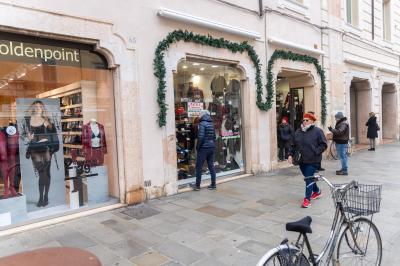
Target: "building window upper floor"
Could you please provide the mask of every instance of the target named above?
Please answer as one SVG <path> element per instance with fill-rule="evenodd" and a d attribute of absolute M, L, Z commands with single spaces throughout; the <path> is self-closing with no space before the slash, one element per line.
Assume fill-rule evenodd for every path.
<path fill-rule="evenodd" d="M 389 0 L 382 0 L 382 18 L 383 26 L 382 24 L 383 32 L 383 39 L 389 41 L 391 41 L 391 2 L 393 1 Z"/>
<path fill-rule="evenodd" d="M 346 13 L 345 11 L 346 17 L 345 19 L 347 23 L 353 25 L 351 26 L 359 27 L 359 0 L 345 0 L 345 7 Z"/>

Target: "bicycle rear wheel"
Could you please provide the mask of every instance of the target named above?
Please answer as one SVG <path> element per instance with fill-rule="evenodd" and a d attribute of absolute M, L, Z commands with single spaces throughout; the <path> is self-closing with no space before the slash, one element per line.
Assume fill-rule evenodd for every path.
<path fill-rule="evenodd" d="M 378 266 L 381 264 L 382 254 L 382 241 L 378 230 L 371 220 L 363 217 L 360 217 L 355 219 L 353 224 L 345 229 L 339 237 L 339 242 L 337 248 L 337 259 L 341 266 L 352 265 L 371 265 Z"/>
<path fill-rule="evenodd" d="M 338 156 L 335 143 L 336 142 L 332 141 L 330 147 L 330 154 L 333 159 L 336 160 L 338 159 Z"/>
<path fill-rule="evenodd" d="M 354 149 L 353 151 L 353 147 L 352 142 L 349 142 L 347 147 L 347 151 L 346 152 L 348 157 L 350 157 L 353 153 Z"/>
<path fill-rule="evenodd" d="M 261 258 L 264 261 L 259 261 L 257 265 L 258 266 L 289 266 L 293 265 L 304 266 L 310 266 L 310 262 L 309 264 L 307 257 L 302 253 L 298 254 L 298 250 L 290 249 L 291 250 L 285 249 L 283 250 L 278 250 L 271 254 L 270 256 Z"/>

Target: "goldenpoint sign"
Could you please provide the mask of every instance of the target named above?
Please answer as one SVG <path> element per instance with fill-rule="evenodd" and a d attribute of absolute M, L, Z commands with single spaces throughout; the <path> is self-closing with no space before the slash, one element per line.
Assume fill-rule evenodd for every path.
<path fill-rule="evenodd" d="M 2 57 L 7 60 L 39 61 L 42 63 L 54 63 L 54 61 L 59 63 L 70 64 L 75 64 L 80 62 L 80 55 L 79 50 L 75 49 L 35 44 L 11 41 L 0 40 L 0 58 Z"/>

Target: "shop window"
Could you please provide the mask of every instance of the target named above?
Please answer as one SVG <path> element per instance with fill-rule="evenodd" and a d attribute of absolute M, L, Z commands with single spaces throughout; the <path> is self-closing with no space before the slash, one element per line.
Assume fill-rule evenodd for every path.
<path fill-rule="evenodd" d="M 390 9 L 391 1 L 389 0 L 383 0 L 382 3 L 383 21 L 383 38 L 386 40 L 390 41 L 391 39 L 391 14 Z"/>
<path fill-rule="evenodd" d="M 177 178 L 183 182 L 191 182 L 195 176 L 197 134 L 199 118 L 198 117 L 200 110 L 204 109 L 209 110 L 216 130 L 216 141 L 215 164 L 217 175 L 231 174 L 237 172 L 243 171 L 243 163 L 241 93 L 240 71 L 236 68 L 231 66 L 212 64 L 194 61 L 189 61 L 185 60 L 178 64 L 178 71 L 174 75 L 175 114 L 176 134 L 177 164 Z M 206 163 L 203 167 L 203 175 L 209 175 Z"/>
<path fill-rule="evenodd" d="M 346 22 L 356 27 L 360 26 L 359 25 L 359 14 L 358 16 L 359 10 L 358 0 L 346 0 Z"/>
<path fill-rule="evenodd" d="M 60 42 L 54 42 L 40 39 L 30 40 L 26 37 L 0 34 L 0 176 L 0 228 L 38 218 L 42 219 L 50 215 L 60 215 L 74 209 L 94 207 L 99 204 L 118 202 L 118 181 L 114 108 L 112 74 L 102 56 L 91 51 L 89 47 Z"/>

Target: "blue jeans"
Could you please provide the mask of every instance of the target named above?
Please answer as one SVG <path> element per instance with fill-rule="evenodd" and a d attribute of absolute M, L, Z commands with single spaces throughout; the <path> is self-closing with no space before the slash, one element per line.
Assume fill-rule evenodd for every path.
<path fill-rule="evenodd" d="M 216 174 L 214 165 L 215 149 L 213 148 L 204 148 L 199 150 L 198 150 L 197 154 L 196 165 L 196 186 L 199 187 L 201 182 L 202 167 L 204 163 L 205 160 L 207 160 L 208 168 L 210 172 L 211 178 L 211 184 L 212 186 L 216 186 Z"/>
<path fill-rule="evenodd" d="M 320 164 L 300 164 L 299 166 L 302 173 L 304 177 L 307 177 L 314 176 L 316 170 L 318 169 L 319 165 Z M 309 201 L 313 192 L 320 192 L 320 190 L 317 185 L 312 179 L 308 179 L 304 182 L 306 182 L 305 199 L 306 197 Z"/>
<path fill-rule="evenodd" d="M 348 170 L 348 166 L 347 149 L 347 145 L 349 144 L 340 144 L 336 143 L 336 148 L 339 158 L 341 162 L 341 170 L 345 172 L 349 171 Z"/>

